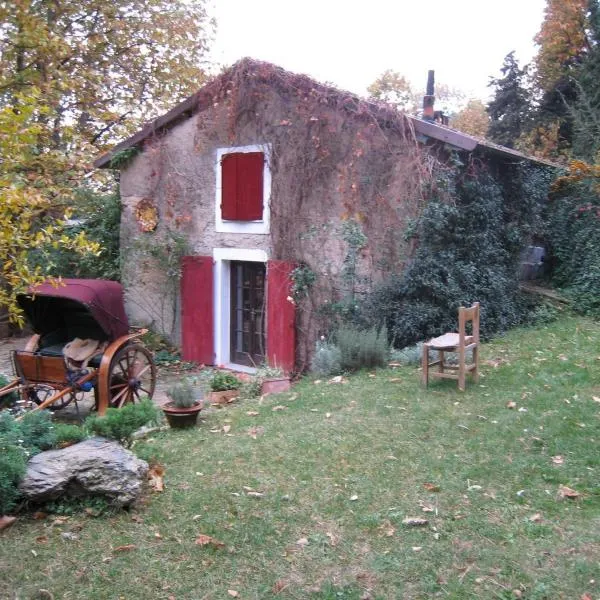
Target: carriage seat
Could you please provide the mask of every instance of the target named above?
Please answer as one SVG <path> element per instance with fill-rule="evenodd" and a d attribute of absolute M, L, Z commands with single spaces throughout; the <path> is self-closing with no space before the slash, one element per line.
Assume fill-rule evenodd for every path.
<path fill-rule="evenodd" d="M 65 343 L 61 343 L 43 347 L 38 349 L 36 353 L 42 356 L 63 357 L 64 346 L 65 346 L 67 342 L 63 342 Z M 94 368 L 99 368 L 103 353 L 99 351 L 99 353 L 93 356 L 88 362 L 88 366 Z"/>

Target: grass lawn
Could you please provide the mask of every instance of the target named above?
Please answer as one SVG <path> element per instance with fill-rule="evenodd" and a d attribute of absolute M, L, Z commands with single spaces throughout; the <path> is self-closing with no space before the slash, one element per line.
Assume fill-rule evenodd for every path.
<path fill-rule="evenodd" d="M 78 510 L 67 519 L 53 515 L 41 521 L 26 516 L 0 535 L 0 598 L 128 599 L 315 599 L 468 598 L 587 599 L 600 597 L 600 324 L 566 315 L 550 326 L 518 330 L 483 346 L 480 384 L 467 383 L 467 391 L 461 394 L 453 381 L 433 381 L 427 391 L 420 386 L 416 367 L 395 368 L 350 376 L 346 384 L 304 380 L 289 393 L 248 401 L 206 413 L 204 423 L 192 431 L 158 433 L 134 448 L 145 458 L 154 457 L 166 467 L 166 491 L 151 494 L 134 510 L 96 516 Z M 578 492 L 577 498 L 561 498 L 561 485 Z M 408 517 L 428 520 L 422 527 L 402 523 Z M 201 533 L 214 539 L 214 543 L 196 544 Z"/>

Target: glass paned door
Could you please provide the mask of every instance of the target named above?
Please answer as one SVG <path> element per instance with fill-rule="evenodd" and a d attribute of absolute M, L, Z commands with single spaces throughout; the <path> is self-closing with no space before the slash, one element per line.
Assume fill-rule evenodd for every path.
<path fill-rule="evenodd" d="M 244 262 L 231 262 L 231 346 L 230 357 L 232 362 L 253 367 L 258 366 L 265 361 L 265 267 L 264 263 Z"/>

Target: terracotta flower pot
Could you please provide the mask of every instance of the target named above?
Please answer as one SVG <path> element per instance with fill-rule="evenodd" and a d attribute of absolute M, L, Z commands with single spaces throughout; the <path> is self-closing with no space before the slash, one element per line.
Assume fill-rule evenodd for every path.
<path fill-rule="evenodd" d="M 161 407 L 171 428 L 188 428 L 196 426 L 198 414 L 203 408 L 202 403 L 196 402 L 192 407 L 182 408 L 173 406 L 171 402 L 169 402 Z"/>
<path fill-rule="evenodd" d="M 277 378 L 270 378 L 266 379 L 262 382 L 261 389 L 261 394 L 264 395 L 272 393 L 279 393 L 289 391 L 291 388 L 291 380 L 287 377 L 279 377 Z"/>
<path fill-rule="evenodd" d="M 212 391 L 210 394 L 210 400 L 211 404 L 227 404 L 232 402 L 234 398 L 239 397 L 240 393 L 238 389 L 234 389 L 232 390 Z"/>

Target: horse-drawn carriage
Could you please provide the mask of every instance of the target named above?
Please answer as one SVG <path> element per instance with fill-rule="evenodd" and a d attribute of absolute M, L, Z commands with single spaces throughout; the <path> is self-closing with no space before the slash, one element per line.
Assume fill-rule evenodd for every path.
<path fill-rule="evenodd" d="M 93 390 L 98 414 L 103 415 L 108 407 L 121 407 L 127 403 L 139 401 L 143 397 L 153 397 L 156 379 L 156 370 L 151 353 L 138 341 L 146 330 L 131 332 L 125 312 L 121 284 L 112 281 L 76 279 L 65 279 L 60 281 L 38 285 L 18 297 L 18 302 L 34 332 L 23 350 L 14 351 L 12 357 L 16 379 L 0 389 L 0 398 L 17 390 L 22 400 L 31 401 L 38 408 L 60 409 Z"/>

